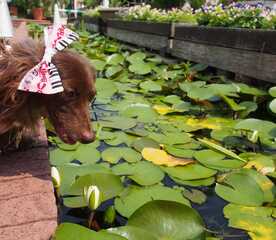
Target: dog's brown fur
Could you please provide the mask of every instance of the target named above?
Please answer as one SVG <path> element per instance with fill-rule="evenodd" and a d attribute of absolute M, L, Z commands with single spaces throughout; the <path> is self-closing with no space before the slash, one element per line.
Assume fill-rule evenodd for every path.
<path fill-rule="evenodd" d="M 85 143 L 93 141 L 94 135 L 91 131 L 91 124 L 89 110 L 89 105 L 96 92 L 95 89 L 95 72 L 90 65 L 87 60 L 76 53 L 68 50 L 65 50 L 56 54 L 53 59 L 53 63 L 57 66 L 62 80 L 65 91 L 59 94 L 49 95 L 25 92 L 17 90 L 19 84 L 24 75 L 41 60 L 44 52 L 44 46 L 30 38 L 18 41 L 13 41 L 11 45 L 11 51 L 3 51 L 0 60 L 0 148 L 10 140 L 11 133 L 18 132 L 25 128 L 32 128 L 42 116 L 48 117 L 60 138 L 67 143 L 72 144 L 78 141 Z"/>

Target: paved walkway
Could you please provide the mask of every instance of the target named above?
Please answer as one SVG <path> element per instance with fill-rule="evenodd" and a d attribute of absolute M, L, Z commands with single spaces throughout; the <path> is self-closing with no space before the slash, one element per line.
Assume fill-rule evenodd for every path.
<path fill-rule="evenodd" d="M 57 225 L 57 211 L 50 174 L 50 168 L 48 160 L 48 153 L 46 137 L 44 130 L 41 130 L 40 138 L 43 146 L 38 148 L 34 148 L 24 152 L 19 152 L 0 157 L 0 240 L 49 240 Z"/>

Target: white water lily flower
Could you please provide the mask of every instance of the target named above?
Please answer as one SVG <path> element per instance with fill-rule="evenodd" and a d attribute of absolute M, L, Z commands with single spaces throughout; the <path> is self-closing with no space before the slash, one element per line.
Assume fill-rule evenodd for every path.
<path fill-rule="evenodd" d="M 90 186 L 89 187 L 85 186 L 83 192 L 85 200 L 88 206 L 91 210 L 95 210 L 96 209 L 100 206 L 101 202 L 101 193 L 98 187 L 94 185 Z"/>
<path fill-rule="evenodd" d="M 51 170 L 51 175 L 54 187 L 57 188 L 59 188 L 61 184 L 61 180 L 59 172 L 57 168 L 56 167 L 52 167 Z"/>

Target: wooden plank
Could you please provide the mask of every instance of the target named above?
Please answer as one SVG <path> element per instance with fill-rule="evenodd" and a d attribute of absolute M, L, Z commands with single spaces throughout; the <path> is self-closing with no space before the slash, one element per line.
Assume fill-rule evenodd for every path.
<path fill-rule="evenodd" d="M 258 53 L 245 50 L 241 50 L 228 48 L 215 46 L 200 44 L 187 41 L 173 40 L 173 47 L 170 52 L 173 56 L 195 62 L 204 64 L 225 70 L 251 77 L 271 82 L 276 84 L 276 55 L 267 54 L 263 53 Z"/>
<path fill-rule="evenodd" d="M 275 42 L 276 36 L 276 30 L 263 30 L 259 29 L 255 30 L 251 29 L 227 28 L 217 27 L 191 26 L 182 26 L 176 25 L 175 30 L 175 39 L 179 40 L 190 41 L 194 43 L 200 43 L 208 45 L 225 47 L 252 51 L 264 53 L 276 54 L 276 46 Z"/>
<path fill-rule="evenodd" d="M 167 36 L 167 37 L 171 36 L 171 32 L 172 24 L 168 23 L 154 23 L 139 21 L 125 21 L 112 19 L 106 21 L 107 27 L 112 28 L 121 29 L 130 31 L 134 33 L 136 32 L 162 36 Z"/>
<path fill-rule="evenodd" d="M 137 45 L 141 47 L 145 47 L 149 49 L 156 50 L 162 50 L 166 48 L 167 48 L 168 43 L 168 39 L 166 36 L 162 36 L 144 33 L 138 32 L 134 32 L 126 30 L 107 27 L 107 36 L 120 40 L 124 42 Z"/>

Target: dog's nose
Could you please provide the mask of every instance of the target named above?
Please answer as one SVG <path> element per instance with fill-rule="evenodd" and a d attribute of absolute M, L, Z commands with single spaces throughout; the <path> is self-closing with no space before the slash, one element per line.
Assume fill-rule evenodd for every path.
<path fill-rule="evenodd" d="M 81 133 L 80 142 L 86 144 L 93 142 L 95 139 L 95 133 L 91 131 L 85 131 Z"/>

